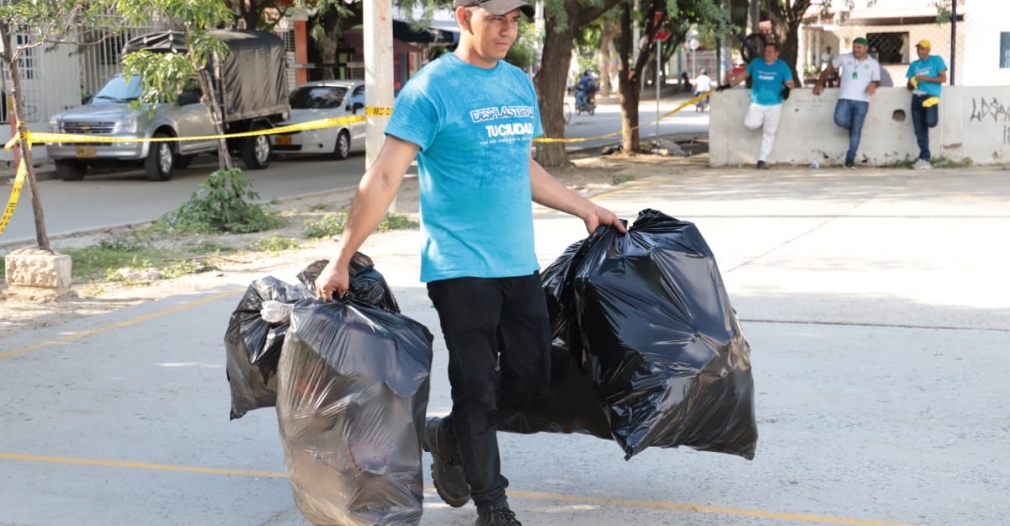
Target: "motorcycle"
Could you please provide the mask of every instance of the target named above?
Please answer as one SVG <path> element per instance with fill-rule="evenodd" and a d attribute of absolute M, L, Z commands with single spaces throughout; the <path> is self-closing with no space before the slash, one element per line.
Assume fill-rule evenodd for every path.
<path fill-rule="evenodd" d="M 595 96 L 595 92 L 591 93 L 587 95 L 580 91 L 577 93 L 576 100 L 576 111 L 580 116 L 582 112 L 586 112 L 590 115 L 594 115 L 596 107 Z"/>
<path fill-rule="evenodd" d="M 696 112 L 704 112 L 707 110 L 709 98 L 705 96 L 696 102 Z M 695 92 L 695 96 L 701 95 L 701 92 Z"/>

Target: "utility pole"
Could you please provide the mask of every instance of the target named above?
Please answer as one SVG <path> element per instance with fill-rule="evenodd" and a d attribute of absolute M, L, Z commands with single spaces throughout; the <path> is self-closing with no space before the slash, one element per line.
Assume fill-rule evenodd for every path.
<path fill-rule="evenodd" d="M 384 138 L 384 131 L 392 108 L 394 97 L 393 89 L 394 81 L 393 58 L 392 11 L 391 0 L 371 0 L 363 2 L 363 17 L 366 111 L 366 171 L 374 163 Z"/>
<path fill-rule="evenodd" d="M 372 166 L 378 155 L 384 139 L 384 131 L 391 113 L 394 99 L 393 41 L 392 28 L 393 23 L 391 0 L 368 0 L 363 2 L 363 19 L 366 114 L 366 171 Z M 390 211 L 396 211 L 396 203 L 395 198 L 390 207 Z"/>

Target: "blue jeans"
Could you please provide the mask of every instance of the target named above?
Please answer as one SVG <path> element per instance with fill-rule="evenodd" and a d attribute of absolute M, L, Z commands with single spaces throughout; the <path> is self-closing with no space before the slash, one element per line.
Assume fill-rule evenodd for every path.
<path fill-rule="evenodd" d="M 936 126 L 938 122 L 938 104 L 928 108 L 922 106 L 923 101 L 931 97 L 930 95 L 912 95 L 911 111 L 914 130 L 918 145 L 920 150 L 919 159 L 927 161 L 931 160 L 931 154 L 929 148 L 929 137 L 928 133 L 929 129 Z"/>
<path fill-rule="evenodd" d="M 534 393 L 546 389 L 550 378 L 551 356 L 551 327 L 542 281 L 538 272 L 528 276 L 507 278 L 457 278 L 427 283 L 428 293 L 438 313 L 449 356 L 448 370 L 453 406 L 449 419 L 459 447 L 465 477 L 470 486 L 472 499 L 480 512 L 503 503 L 508 480 L 501 473 L 500 456 L 496 434 L 498 407 L 508 412 L 522 411 Z"/>
<path fill-rule="evenodd" d="M 869 104 L 868 102 L 845 99 L 839 99 L 836 106 L 834 117 L 834 122 L 839 126 L 849 131 L 849 147 L 845 159 L 847 163 L 854 163 L 856 154 L 861 141 L 861 132 L 868 110 Z"/>

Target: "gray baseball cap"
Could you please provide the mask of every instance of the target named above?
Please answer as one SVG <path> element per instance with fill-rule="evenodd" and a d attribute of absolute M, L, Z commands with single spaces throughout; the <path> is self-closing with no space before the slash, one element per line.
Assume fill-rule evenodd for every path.
<path fill-rule="evenodd" d="M 499 16 L 507 14 L 517 9 L 521 9 L 523 14 L 530 18 L 534 17 L 535 13 L 535 8 L 523 0 L 454 0 L 453 8 L 460 7 L 479 6 L 493 15 Z"/>

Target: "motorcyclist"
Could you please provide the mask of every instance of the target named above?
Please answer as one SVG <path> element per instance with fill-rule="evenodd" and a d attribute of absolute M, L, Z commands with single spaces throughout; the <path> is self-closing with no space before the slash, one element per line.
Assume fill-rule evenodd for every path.
<path fill-rule="evenodd" d="M 577 109 L 584 109 L 587 105 L 587 97 L 591 95 L 597 91 L 597 87 L 595 79 L 590 70 L 586 69 L 577 84 L 576 99 Z"/>
<path fill-rule="evenodd" d="M 712 90 L 712 79 L 707 74 L 707 69 L 702 69 L 699 76 L 695 80 L 694 96 L 698 96 Z M 708 100 L 707 98 L 703 98 L 696 103 L 696 111 L 705 111 Z"/>

